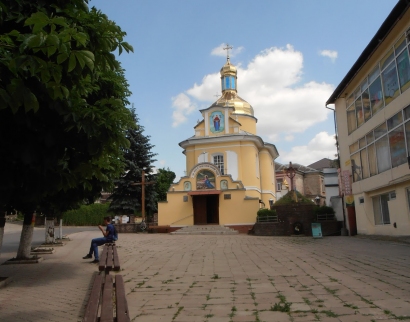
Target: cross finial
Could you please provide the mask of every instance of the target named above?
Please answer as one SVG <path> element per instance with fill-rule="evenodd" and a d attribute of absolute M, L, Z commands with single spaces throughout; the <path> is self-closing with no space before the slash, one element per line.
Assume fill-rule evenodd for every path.
<path fill-rule="evenodd" d="M 223 50 L 227 50 L 227 60 L 229 60 L 229 50 L 233 48 L 234 47 L 230 46 L 227 42 L 225 49 L 224 47 Z"/>

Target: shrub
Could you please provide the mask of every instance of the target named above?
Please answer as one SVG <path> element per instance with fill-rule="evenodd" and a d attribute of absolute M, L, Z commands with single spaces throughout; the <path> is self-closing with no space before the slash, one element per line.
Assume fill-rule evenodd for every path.
<path fill-rule="evenodd" d="M 303 204 L 314 205 L 315 203 L 310 199 L 304 196 L 298 192 L 296 190 L 297 200 L 298 200 L 297 203 L 294 199 L 292 190 L 291 192 L 290 190 L 288 193 L 274 203 L 274 206 L 279 205 L 286 205 L 298 203 L 299 204 Z"/>
<path fill-rule="evenodd" d="M 272 216 L 276 215 L 276 210 L 274 209 L 262 208 L 258 210 L 257 215 L 259 217 L 263 217 Z"/>
<path fill-rule="evenodd" d="M 317 207 L 317 208 L 315 212 L 315 213 L 319 215 L 326 214 L 335 214 L 335 212 L 333 208 L 328 206 L 320 206 L 322 207 Z"/>
<path fill-rule="evenodd" d="M 96 204 L 87 205 L 83 205 L 77 209 L 68 211 L 64 213 L 62 217 L 64 225 L 85 226 L 93 226 L 102 224 L 103 220 L 105 216 L 109 215 L 113 217 L 115 215 L 111 212 L 108 213 L 109 203 L 104 204 L 100 204 L 96 203 Z"/>

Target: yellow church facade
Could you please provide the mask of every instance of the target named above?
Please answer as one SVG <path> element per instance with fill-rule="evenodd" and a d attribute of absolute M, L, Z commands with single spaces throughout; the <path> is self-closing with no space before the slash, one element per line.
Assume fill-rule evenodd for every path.
<path fill-rule="evenodd" d="M 262 140 L 256 133 L 256 126 L 257 120 L 254 115 L 253 107 L 247 102 L 238 96 L 237 69 L 231 64 L 228 56 L 227 63 L 220 69 L 222 94 L 220 98 L 209 107 L 200 111 L 203 119 L 194 127 L 195 135 L 179 143 L 186 158 L 186 176 L 171 186 L 167 194 L 167 201 L 158 203 L 158 225 L 178 228 L 183 226 L 214 224 L 230 227 L 241 231 L 241 227 L 249 227 L 255 223 L 257 211 L 263 206 L 267 207 L 276 200 L 275 169 L 274 161 L 279 155 L 275 146 Z"/>

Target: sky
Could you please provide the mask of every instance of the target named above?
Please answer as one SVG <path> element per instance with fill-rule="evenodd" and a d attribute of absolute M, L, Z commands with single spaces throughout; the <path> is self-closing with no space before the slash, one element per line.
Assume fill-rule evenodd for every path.
<path fill-rule="evenodd" d="M 227 43 L 234 48 L 230 52 L 230 60 L 238 69 L 237 77 L 238 95 L 252 105 L 257 119 L 257 133 L 264 141 L 275 145 L 279 153 L 278 162 L 286 165 L 289 161 L 307 165 L 324 158 L 334 159 L 336 151 L 334 136 L 335 132 L 333 111 L 325 108 L 325 103 L 370 41 L 397 2 L 392 0 L 252 0 L 90 0 L 89 6 L 98 8 L 127 33 L 125 40 L 133 46 L 134 53 L 124 53 L 117 57 L 121 63 L 132 94 L 129 100 L 134 105 L 145 135 L 150 136 L 153 152 L 157 153 L 155 167 L 168 168 L 176 173 L 177 179 L 185 175 L 186 165 L 183 150 L 178 144 L 194 135 L 194 126 L 203 118 L 199 110 L 209 107 L 221 94 L 219 71 L 226 61 L 226 52 L 222 49 Z"/>

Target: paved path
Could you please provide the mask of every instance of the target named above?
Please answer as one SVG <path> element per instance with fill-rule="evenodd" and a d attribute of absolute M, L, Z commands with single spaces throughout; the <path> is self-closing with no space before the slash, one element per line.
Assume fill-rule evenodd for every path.
<path fill-rule="evenodd" d="M 282 237 L 257 237 L 244 235 L 222 236 L 176 236 L 161 234 L 121 234 L 118 242 L 121 265 L 124 278 L 131 320 L 138 322 L 173 321 L 177 322 L 210 321 L 276 321 L 393 321 L 410 315 L 410 245 L 391 241 L 346 237 L 329 237 L 322 239 Z M 72 240 L 51 255 L 44 255 L 44 262 L 32 265 L 0 265 L 0 276 L 12 276 L 15 281 L 0 290 L 0 321 L 80 321 L 89 293 L 92 276 L 98 267 L 81 258 L 87 251 L 90 238 L 101 235 L 97 231 L 76 233 L 70 236 Z M 290 312 L 271 311 L 275 306 L 284 309 L 290 305 Z"/>

